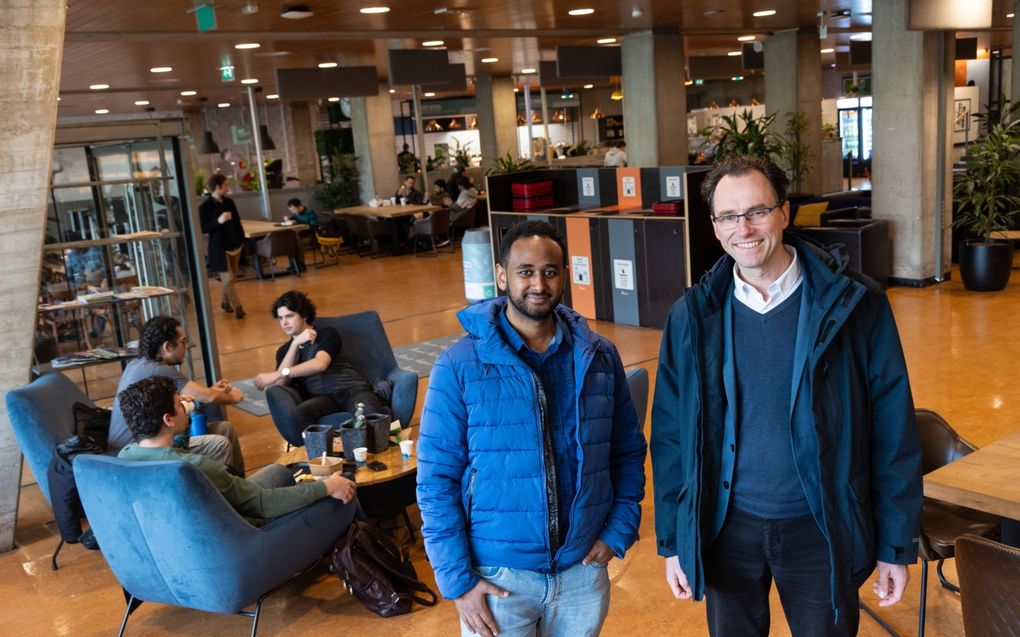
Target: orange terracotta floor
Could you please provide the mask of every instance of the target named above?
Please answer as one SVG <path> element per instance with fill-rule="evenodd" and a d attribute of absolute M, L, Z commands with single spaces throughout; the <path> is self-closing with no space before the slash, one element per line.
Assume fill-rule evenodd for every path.
<path fill-rule="evenodd" d="M 982 446 L 1015 429 L 1020 412 L 1020 385 L 1016 378 L 1020 341 L 1015 336 L 1020 299 L 1020 273 L 1014 272 L 1012 285 L 1002 294 L 978 294 L 964 291 L 956 275 L 953 281 L 923 289 L 896 288 L 889 291 L 906 352 L 916 405 L 940 411 L 965 437 Z M 373 309 L 381 314 L 392 345 L 398 346 L 458 332 L 455 313 L 464 305 L 460 253 L 434 259 L 406 257 L 369 260 L 347 255 L 339 266 L 272 281 L 242 281 L 238 287 L 249 316 L 242 321 L 218 312 L 215 318 L 222 366 L 227 378 L 244 378 L 271 368 L 274 350 L 283 339 L 268 310 L 273 299 L 288 288 L 303 289 L 315 299 L 323 316 Z M 58 538 L 52 514 L 26 469 L 21 496 L 15 550 L 0 557 L 0 615 L 5 635 L 115 635 L 125 605 L 119 587 L 100 554 L 69 545 L 62 553 L 58 572 L 49 570 L 50 554 Z M 321 571 L 277 595 L 265 604 L 258 634 L 308 636 L 381 633 L 391 637 L 458 635 L 455 606 L 448 602 L 398 618 L 379 619 L 344 592 L 334 576 Z M 662 561 L 655 554 L 651 493 L 644 501 L 641 539 L 623 560 L 611 562 L 612 601 L 604 635 L 707 635 L 702 605 L 673 601 L 664 583 Z M 247 619 L 146 604 L 133 615 L 128 635 L 243 635 L 248 629 Z M 250 470 L 273 461 L 284 447 L 271 421 L 231 409 L 230 418 L 239 430 Z M 642 365 L 654 374 L 660 331 L 595 322 L 593 327 L 615 341 L 627 366 Z M 929 637 L 962 636 L 959 598 L 940 589 L 936 583 L 929 586 Z M 916 633 L 919 573 L 915 566 L 905 601 L 881 614 L 902 634 Z M 94 395 L 111 395 L 117 379 L 91 373 L 90 389 Z M 433 577 L 419 542 L 411 550 L 419 572 L 427 582 Z M 773 635 L 789 635 L 777 599 L 773 595 Z M 885 635 L 871 619 L 862 616 L 861 636 Z M 423 379 L 419 392 L 418 415 L 426 387 Z M 868 585 L 861 591 L 865 600 L 873 598 Z M 951 562 L 946 569 L 952 579 L 956 573 Z"/>

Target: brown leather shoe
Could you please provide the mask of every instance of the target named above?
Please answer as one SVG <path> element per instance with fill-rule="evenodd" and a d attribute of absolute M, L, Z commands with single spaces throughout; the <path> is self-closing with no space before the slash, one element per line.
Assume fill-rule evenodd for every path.
<path fill-rule="evenodd" d="M 246 314 L 246 313 L 241 306 L 239 306 L 234 310 L 234 314 L 236 318 L 241 319 L 245 318 Z"/>
<path fill-rule="evenodd" d="M 230 313 L 234 311 L 234 310 L 230 303 L 226 302 L 221 302 L 221 307 L 225 312 Z"/>

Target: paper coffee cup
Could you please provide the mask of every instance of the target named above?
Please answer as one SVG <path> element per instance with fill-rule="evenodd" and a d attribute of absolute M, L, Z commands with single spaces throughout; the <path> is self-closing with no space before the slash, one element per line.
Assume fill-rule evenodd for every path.
<path fill-rule="evenodd" d="M 405 459 L 409 458 L 413 453 L 414 441 L 410 440 L 401 440 L 399 444 L 400 444 L 401 456 Z"/>
<path fill-rule="evenodd" d="M 358 465 L 362 465 L 366 463 L 367 459 L 368 452 L 367 447 L 358 447 L 353 450 L 355 460 Z"/>

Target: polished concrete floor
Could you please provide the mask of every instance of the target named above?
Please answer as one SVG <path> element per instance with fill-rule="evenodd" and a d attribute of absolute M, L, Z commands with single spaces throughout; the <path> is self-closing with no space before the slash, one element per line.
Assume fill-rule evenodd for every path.
<path fill-rule="evenodd" d="M 1020 387 L 1015 374 L 1020 356 L 1020 341 L 1015 336 L 1020 298 L 1020 272 L 1014 272 L 1012 285 L 1002 294 L 967 293 L 956 279 L 925 289 L 892 289 L 890 294 L 906 353 L 916 405 L 940 411 L 965 437 L 982 446 L 1015 429 L 1020 403 Z M 373 309 L 380 313 L 392 345 L 397 346 L 459 332 L 455 313 L 464 305 L 460 253 L 433 258 L 406 257 L 371 260 L 348 255 L 339 266 L 270 281 L 243 281 L 238 288 L 249 316 L 242 320 L 217 312 L 216 325 L 222 364 L 227 378 L 244 378 L 271 368 L 274 350 L 283 339 L 268 309 L 274 297 L 291 288 L 303 289 L 315 299 L 323 316 Z M 29 472 L 25 471 L 15 550 L 0 557 L 0 632 L 11 635 L 111 635 L 117 631 L 124 605 L 121 591 L 100 554 L 72 546 L 64 547 L 59 571 L 51 572 L 48 559 L 58 538 L 51 513 Z M 335 576 L 321 571 L 270 599 L 264 606 L 259 635 L 385 634 L 392 637 L 458 634 L 455 606 L 447 601 L 399 618 L 379 619 L 344 592 Z M 612 601 L 604 635 L 707 635 L 702 605 L 672 600 L 664 582 L 662 562 L 655 554 L 651 493 L 643 504 L 642 538 L 624 559 L 611 562 Z M 248 629 L 247 619 L 146 604 L 132 616 L 128 635 L 243 635 Z M 249 469 L 273 462 L 284 446 L 268 417 L 256 418 L 232 409 L 229 416 L 239 429 Z M 642 365 L 654 374 L 660 331 L 595 322 L 594 328 L 615 341 L 627 366 Z M 928 636 L 943 637 L 963 635 L 959 599 L 933 584 L 929 586 Z M 916 633 L 919 571 L 915 566 L 904 602 L 881 613 L 902 634 Z M 419 573 L 428 582 L 433 578 L 420 543 L 411 548 Z M 111 393 L 115 379 L 103 379 L 98 371 L 89 379 L 92 393 Z M 789 635 L 774 594 L 772 635 Z M 870 618 L 862 617 L 861 636 L 885 635 Z M 426 390 L 424 379 L 419 391 L 416 419 Z M 863 598 L 873 600 L 870 586 L 864 586 Z M 951 562 L 946 573 L 956 576 Z"/>

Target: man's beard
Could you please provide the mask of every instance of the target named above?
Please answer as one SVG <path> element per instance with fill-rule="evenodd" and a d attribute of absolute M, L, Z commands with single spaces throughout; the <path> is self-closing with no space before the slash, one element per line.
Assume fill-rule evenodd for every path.
<path fill-rule="evenodd" d="M 536 322 L 540 322 L 544 321 L 550 317 L 561 300 L 558 298 L 554 298 L 550 296 L 549 310 L 535 310 L 529 309 L 527 305 L 520 299 L 516 298 L 511 294 L 507 294 L 508 301 L 515 309 L 519 313 L 529 319 Z"/>

